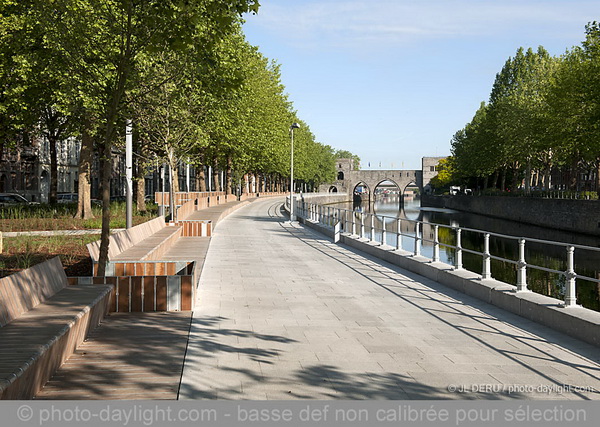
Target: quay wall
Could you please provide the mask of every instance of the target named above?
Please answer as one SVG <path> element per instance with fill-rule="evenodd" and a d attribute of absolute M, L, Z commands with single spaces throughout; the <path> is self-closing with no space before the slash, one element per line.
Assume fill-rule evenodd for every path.
<path fill-rule="evenodd" d="M 561 230 L 591 235 L 600 236 L 600 201 L 592 200 L 573 200 L 518 197 L 488 196 L 469 196 L 465 195 L 447 196 L 441 196 L 421 195 L 421 206 L 428 207 L 445 208 L 514 221 Z"/>
<path fill-rule="evenodd" d="M 352 197 L 345 193 L 306 193 L 301 195 L 296 195 L 297 200 L 303 199 L 307 203 L 323 204 L 340 203 L 348 201 L 352 201 Z"/>

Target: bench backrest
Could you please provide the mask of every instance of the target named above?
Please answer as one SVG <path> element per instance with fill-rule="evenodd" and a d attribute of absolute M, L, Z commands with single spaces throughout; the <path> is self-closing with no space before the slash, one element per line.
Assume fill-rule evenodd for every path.
<path fill-rule="evenodd" d="M 165 227 L 165 220 L 164 216 L 159 216 L 157 218 L 111 235 L 109 238 L 109 245 L 108 258 L 109 260 L 119 255 L 119 254 Z M 100 240 L 99 240 L 86 245 L 91 258 L 94 263 L 98 262 L 99 256 L 100 244 Z"/>
<path fill-rule="evenodd" d="M 67 277 L 59 257 L 56 257 L 36 265 L 30 268 L 0 279 L 0 327 L 4 326 L 24 313 L 50 298 L 56 293 L 67 286 Z"/>

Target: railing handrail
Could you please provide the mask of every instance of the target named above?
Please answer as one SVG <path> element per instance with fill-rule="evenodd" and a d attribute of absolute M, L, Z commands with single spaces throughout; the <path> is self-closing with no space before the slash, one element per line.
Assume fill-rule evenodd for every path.
<path fill-rule="evenodd" d="M 456 249 L 455 268 L 462 269 L 462 252 L 474 254 L 483 257 L 482 278 L 491 278 L 491 271 L 490 260 L 492 259 L 517 265 L 517 291 L 528 291 L 526 277 L 528 268 L 564 275 L 567 279 L 565 297 L 565 307 L 576 306 L 575 279 L 580 279 L 600 284 L 600 279 L 584 276 L 575 272 L 574 253 L 576 249 L 600 252 L 600 248 L 577 244 L 516 236 L 476 229 L 417 220 L 379 215 L 375 213 L 358 212 L 344 208 L 338 208 L 297 200 L 297 214 L 303 218 L 322 223 L 330 227 L 338 220 L 341 224 L 343 232 L 365 238 L 365 226 L 370 229 L 370 241 L 376 242 L 377 232 L 381 232 L 381 245 L 387 244 L 385 238 L 389 231 L 386 227 L 386 219 L 397 221 L 398 227 L 395 233 L 398 239 L 396 250 L 402 249 L 399 241 L 402 236 L 415 239 L 414 256 L 421 255 L 420 250 L 422 242 L 433 243 L 434 249 L 433 261 L 439 261 L 439 246 Z M 533 264 L 528 264 L 525 259 L 525 246 L 527 242 L 546 244 L 565 248 L 567 256 L 567 270 L 558 270 Z M 519 247 L 519 259 L 517 260 L 490 254 L 489 249 L 489 236 L 518 241 Z M 460 238 L 462 231 L 473 232 L 484 236 L 484 252 L 462 247 Z M 439 242 L 438 231 L 440 227 L 457 231 L 457 245 Z M 433 239 L 426 238 L 421 230 L 424 225 L 431 226 L 434 230 Z M 414 225 L 414 232 L 409 234 L 402 231 L 401 222 L 407 222 Z M 375 226 L 375 218 L 380 219 L 381 227 Z M 360 214 L 360 220 L 357 225 L 356 214 Z M 364 220 L 371 216 L 370 223 Z M 352 217 L 348 218 L 350 212 Z"/>

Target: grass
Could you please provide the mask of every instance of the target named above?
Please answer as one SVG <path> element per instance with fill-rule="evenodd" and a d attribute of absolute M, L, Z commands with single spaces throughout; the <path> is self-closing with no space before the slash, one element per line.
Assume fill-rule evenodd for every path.
<path fill-rule="evenodd" d="M 80 236 L 61 235 L 57 236 L 32 236 L 4 237 L 3 242 L 4 249 L 0 257 L 0 278 L 27 268 L 59 255 L 68 276 L 91 276 L 91 261 L 85 244 L 101 239 L 99 234 L 90 234 Z M 101 208 L 93 206 L 93 210 L 96 218 L 88 220 L 77 219 L 73 218 L 77 208 L 76 204 L 42 205 L 4 208 L 0 209 L 0 232 L 13 232 L 54 230 L 101 229 Z M 111 229 L 118 228 L 124 228 L 126 224 L 126 205 L 122 202 L 111 203 Z M 134 225 L 149 221 L 157 215 L 157 206 L 149 203 L 147 213 L 135 212 L 132 219 Z"/>
<path fill-rule="evenodd" d="M 73 218 L 77 208 L 76 204 L 63 204 L 59 205 L 41 205 L 4 208 L 0 209 L 0 232 L 11 232 L 41 230 L 63 230 L 86 229 L 100 229 L 102 221 L 100 207 L 93 206 L 93 211 L 95 218 L 87 220 Z M 116 202 L 111 204 L 111 228 L 124 228 L 126 224 L 126 207 L 124 202 Z M 157 206 L 149 203 L 147 213 L 135 212 L 132 218 L 134 226 L 147 221 L 157 216 Z"/>
<path fill-rule="evenodd" d="M 99 233 L 80 236 L 23 236 L 4 238 L 4 249 L 0 257 L 0 277 L 4 277 L 52 258 L 59 255 L 68 276 L 80 276 L 91 275 L 91 261 L 85 245 L 100 238 Z"/>

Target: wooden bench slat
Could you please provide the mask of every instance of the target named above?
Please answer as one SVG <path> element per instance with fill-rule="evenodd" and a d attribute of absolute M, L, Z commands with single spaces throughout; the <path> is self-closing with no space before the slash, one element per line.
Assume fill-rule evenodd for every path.
<path fill-rule="evenodd" d="M 14 319 L 43 302 L 54 295 L 63 288 L 67 286 L 67 281 L 65 272 L 59 257 L 55 258 L 4 278 L 0 279 L 0 301 L 4 307 L 0 321 L 0 326 L 4 326 Z"/>
<path fill-rule="evenodd" d="M 151 250 L 155 248 L 168 238 L 180 232 L 179 227 L 165 227 L 126 250 L 111 259 L 111 261 L 134 261 L 143 259 Z"/>
<path fill-rule="evenodd" d="M 27 399 L 33 397 L 61 364 L 71 355 L 77 345 L 83 341 L 88 332 L 100 322 L 108 310 L 108 302 L 113 291 L 113 287 L 109 285 L 87 285 L 67 286 L 68 282 L 60 258 L 56 257 L 47 261 L 0 280 L 0 304 L 1 309 L 0 326 L 0 399 Z"/>

